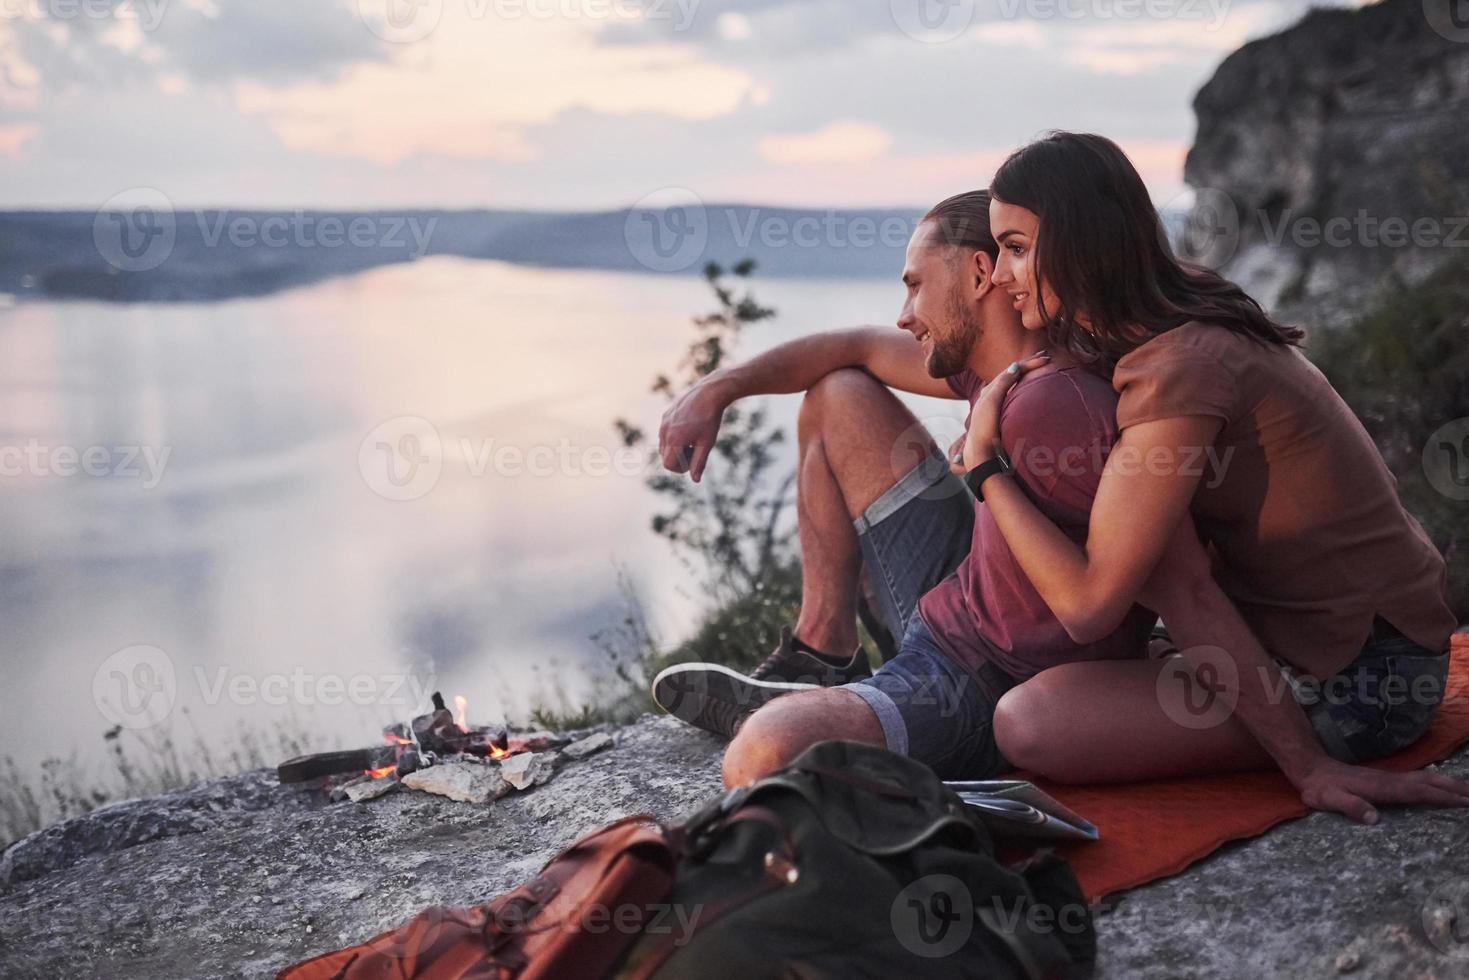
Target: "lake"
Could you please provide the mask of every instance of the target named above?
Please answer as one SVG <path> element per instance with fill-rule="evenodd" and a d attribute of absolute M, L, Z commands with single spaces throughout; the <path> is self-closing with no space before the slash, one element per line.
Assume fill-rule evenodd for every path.
<path fill-rule="evenodd" d="M 0 311 L 0 644 L 8 680 L 0 690 L 9 753 L 22 760 L 71 752 L 99 759 L 111 726 L 200 738 L 214 745 L 286 722 L 348 746 L 375 742 L 377 726 L 419 712 L 432 689 L 468 698 L 470 721 L 490 723 L 518 714 L 560 685 L 574 698 L 588 693 L 594 632 L 622 616 L 619 567 L 637 587 L 659 636 L 669 643 L 688 632 L 701 603 L 666 543 L 648 529 L 658 501 L 644 485 L 647 469 L 622 455 L 610 421 L 621 415 L 655 433 L 663 402 L 648 389 L 655 373 L 672 370 L 692 336 L 688 318 L 713 306 L 708 286 L 699 278 L 538 269 L 439 256 L 261 298 L 202 304 L 21 303 Z M 903 297 L 893 280 L 756 280 L 756 296 L 779 315 L 749 330 L 741 355 L 826 327 L 893 322 Z M 911 398 L 920 418 L 962 418 L 957 403 Z M 794 433 L 796 396 L 774 402 L 775 417 Z"/>

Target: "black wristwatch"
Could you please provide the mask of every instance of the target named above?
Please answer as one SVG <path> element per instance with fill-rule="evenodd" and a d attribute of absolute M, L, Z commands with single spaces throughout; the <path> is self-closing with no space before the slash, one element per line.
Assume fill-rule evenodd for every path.
<path fill-rule="evenodd" d="M 962 478 L 965 484 L 979 501 L 983 501 L 982 485 L 988 478 L 997 474 L 1008 474 L 1013 473 L 1013 466 L 1002 450 L 998 450 L 994 457 L 980 464 L 967 472 Z"/>

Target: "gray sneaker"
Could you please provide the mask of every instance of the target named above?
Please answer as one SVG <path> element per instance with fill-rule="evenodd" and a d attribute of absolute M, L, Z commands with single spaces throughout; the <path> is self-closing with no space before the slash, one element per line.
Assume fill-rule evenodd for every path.
<path fill-rule="evenodd" d="M 652 698 L 665 711 L 696 727 L 731 738 L 746 718 L 756 710 L 777 697 L 794 691 L 842 685 L 871 674 L 865 655 L 859 649 L 846 664 L 836 665 L 807 651 L 804 644 L 794 638 L 790 627 L 782 627 L 780 644 L 764 662 L 748 675 L 718 664 L 690 663 L 673 665 L 658 674 L 652 685 Z"/>

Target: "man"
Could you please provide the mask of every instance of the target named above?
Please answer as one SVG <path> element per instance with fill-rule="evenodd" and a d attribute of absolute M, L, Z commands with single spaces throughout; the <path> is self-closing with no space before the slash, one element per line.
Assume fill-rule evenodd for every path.
<path fill-rule="evenodd" d="M 726 784 L 739 785 L 782 767 L 817 740 L 842 738 L 882 745 L 925 762 L 944 778 L 981 778 L 1009 768 L 992 736 L 994 706 L 1007 689 L 1054 663 L 1142 655 L 1152 617 L 1139 608 L 1110 636 L 1084 647 L 1073 642 L 1025 577 L 980 500 L 991 467 L 963 478 L 889 388 L 937 397 L 978 399 L 984 381 L 1024 360 L 1036 365 L 1009 395 L 1004 407 L 1003 444 L 1020 486 L 1056 523 L 1083 541 L 1102 463 L 1116 436 L 1114 392 L 1109 384 L 1055 352 L 1049 362 L 1039 357 L 1045 335 L 1025 329 L 1013 300 L 991 280 L 999 250 L 989 231 L 989 194 L 979 190 L 943 200 L 920 221 L 908 246 L 902 278 L 908 292 L 897 327 L 828 332 L 782 345 L 744 364 L 714 372 L 670 407 L 663 420 L 659 443 L 665 465 L 700 480 L 725 407 L 745 396 L 806 391 L 799 418 L 797 517 L 803 569 L 802 605 L 797 623 L 767 660 L 748 677 L 712 664 L 676 664 L 654 679 L 653 696 L 664 709 L 700 727 L 734 738 L 723 763 Z M 855 602 L 864 561 L 885 623 L 901 641 L 897 655 L 871 675 L 857 641 Z"/>

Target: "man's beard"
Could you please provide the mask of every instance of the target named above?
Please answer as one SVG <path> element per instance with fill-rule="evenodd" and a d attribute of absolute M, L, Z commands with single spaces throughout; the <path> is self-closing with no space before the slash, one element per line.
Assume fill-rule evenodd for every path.
<path fill-rule="evenodd" d="M 927 361 L 927 370 L 932 378 L 946 378 L 957 374 L 967 369 L 970 356 L 982 330 L 975 311 L 964 303 L 957 289 L 951 296 L 946 318 L 954 325 L 952 332 L 947 332 L 942 336 L 935 335 L 933 349 Z"/>

